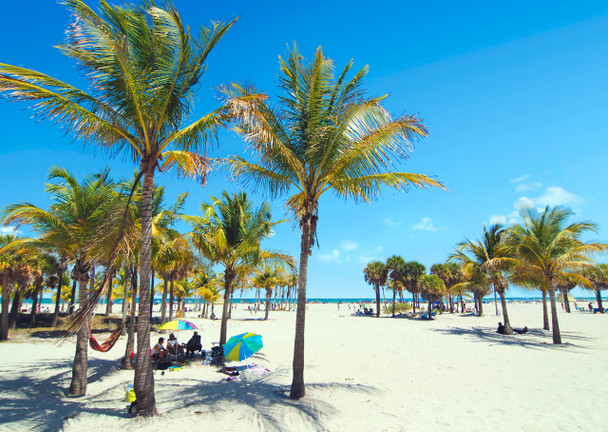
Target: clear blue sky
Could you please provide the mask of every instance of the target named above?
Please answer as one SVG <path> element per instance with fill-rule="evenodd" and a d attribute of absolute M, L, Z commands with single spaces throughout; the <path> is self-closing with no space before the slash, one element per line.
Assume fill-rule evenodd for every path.
<path fill-rule="evenodd" d="M 310 56 L 319 44 L 340 69 L 352 58 L 356 67 L 370 66 L 368 88 L 371 94 L 390 94 L 385 104 L 393 114 L 415 113 L 424 118 L 431 135 L 418 144 L 410 160 L 400 169 L 431 175 L 444 182 L 450 191 L 419 191 L 399 195 L 387 190 L 382 200 L 366 205 L 347 204 L 328 194 L 320 201 L 319 244 L 309 262 L 308 297 L 372 297 L 372 288 L 363 281 L 362 270 L 367 262 L 396 254 L 429 265 L 443 261 L 459 240 L 480 237 L 485 222 L 509 222 L 517 217 L 518 202 L 531 202 L 538 206 L 562 204 L 572 208 L 580 219 L 590 219 L 600 224 L 599 239 L 608 240 L 607 174 L 608 100 L 608 2 L 524 1 L 417 2 L 383 1 L 373 3 L 353 1 L 311 2 L 206 2 L 179 0 L 175 3 L 185 22 L 192 27 L 240 15 L 240 20 L 214 50 L 199 92 L 197 114 L 203 114 L 217 106 L 213 88 L 228 82 L 247 79 L 271 95 L 276 94 L 278 65 L 277 56 L 285 52 L 287 45 L 296 41 L 304 55 Z M 0 102 L 1 207 L 21 200 L 48 206 L 43 190 L 48 168 L 55 163 L 80 176 L 110 165 L 114 177 L 131 176 L 134 167 L 120 159 L 111 160 L 83 149 L 50 123 L 34 123 L 26 104 Z M 62 4 L 46 1 L 4 3 L 0 32 L 0 62 L 28 67 L 79 85 L 83 83 L 70 60 L 52 46 L 61 43 L 69 19 Z M 191 192 L 185 211 L 197 214 L 199 203 L 224 190 L 239 190 L 221 171 L 215 171 L 204 189 L 193 181 L 178 180 L 172 174 L 158 176 L 156 181 L 166 185 L 169 201 L 185 190 Z M 284 223 L 267 245 L 299 256 L 299 234 L 293 223 Z M 230 133 L 223 133 L 216 154 L 243 153 L 243 145 Z M 282 201 L 273 202 L 275 218 L 282 217 Z M 521 295 L 522 291 L 514 290 L 509 295 Z"/>

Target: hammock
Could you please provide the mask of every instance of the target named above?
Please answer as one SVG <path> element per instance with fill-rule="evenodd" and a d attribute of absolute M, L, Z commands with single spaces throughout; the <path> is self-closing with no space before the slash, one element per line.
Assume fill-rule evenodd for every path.
<path fill-rule="evenodd" d="M 115 345 L 118 340 L 126 322 L 124 322 L 121 326 L 111 333 L 109 337 L 101 344 L 96 340 L 92 333 L 90 328 L 89 344 L 91 348 L 96 351 L 103 352 L 107 352 Z"/>

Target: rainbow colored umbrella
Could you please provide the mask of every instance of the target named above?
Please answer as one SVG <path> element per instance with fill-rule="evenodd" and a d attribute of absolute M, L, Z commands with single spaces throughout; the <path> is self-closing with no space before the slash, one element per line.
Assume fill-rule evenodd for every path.
<path fill-rule="evenodd" d="M 226 360 L 233 361 L 241 361 L 249 357 L 263 347 L 262 338 L 263 336 L 251 333 L 245 333 L 231 337 L 223 347 Z"/>
<path fill-rule="evenodd" d="M 189 330 L 198 329 L 198 327 L 194 324 L 189 321 L 181 319 L 170 321 L 162 325 L 159 329 L 166 330 Z"/>

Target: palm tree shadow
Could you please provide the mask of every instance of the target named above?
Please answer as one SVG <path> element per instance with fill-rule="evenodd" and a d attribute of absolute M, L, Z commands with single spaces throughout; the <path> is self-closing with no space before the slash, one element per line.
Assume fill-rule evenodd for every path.
<path fill-rule="evenodd" d="M 454 327 L 434 329 L 432 330 L 444 334 L 466 337 L 469 339 L 486 343 L 505 345 L 517 345 L 525 348 L 536 349 L 555 349 L 567 347 L 572 347 L 583 348 L 582 346 L 568 342 L 561 345 L 552 345 L 551 332 L 538 329 L 530 329 L 526 334 L 520 335 L 504 335 L 497 333 L 492 329 L 485 327 L 474 327 L 470 328 Z M 588 340 L 590 339 L 577 333 L 567 332 L 561 332 L 562 336 L 564 340 Z"/>
<path fill-rule="evenodd" d="M 44 379 L 38 379 L 34 376 L 20 375 L 0 378 L 0 418 L 4 424 L 16 423 L 23 426 L 29 430 L 39 432 L 54 432 L 62 429 L 64 421 L 81 413 L 87 413 L 123 417 L 128 417 L 125 409 L 94 408 L 87 405 L 88 397 L 76 398 L 66 398 L 71 372 L 72 360 L 64 360 L 59 362 L 37 362 L 28 367 L 28 372 L 47 374 L 46 371 L 55 370 L 61 370 L 61 372 L 53 374 Z M 116 363 L 101 359 L 90 359 L 89 364 L 89 383 L 93 382 L 116 368 Z"/>
<path fill-rule="evenodd" d="M 315 392 L 329 387 L 338 392 L 343 391 L 371 394 L 377 392 L 376 388 L 354 384 L 330 383 L 319 383 L 307 384 L 308 396 L 299 400 L 293 400 L 288 397 L 290 387 L 269 382 L 269 376 L 236 379 L 230 382 L 222 382 L 199 381 L 185 389 L 183 381 L 176 382 L 171 384 L 164 384 L 174 388 L 163 392 L 168 402 L 159 401 L 159 407 L 161 411 L 167 411 L 161 406 L 170 401 L 174 413 L 182 409 L 187 409 L 195 414 L 204 414 L 217 411 L 224 411 L 225 406 L 232 410 L 246 409 L 248 418 L 254 417 L 264 430 L 271 431 L 285 430 L 285 410 L 296 413 L 303 423 L 303 430 L 320 431 L 326 431 L 325 422 L 339 411 L 334 406 L 314 397 Z M 182 401 L 176 406 L 176 400 Z M 186 391 L 188 396 L 184 397 Z"/>

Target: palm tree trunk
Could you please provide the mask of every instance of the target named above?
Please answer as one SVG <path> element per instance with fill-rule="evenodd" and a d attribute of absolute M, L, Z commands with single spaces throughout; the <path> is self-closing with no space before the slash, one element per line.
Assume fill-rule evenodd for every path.
<path fill-rule="evenodd" d="M 266 289 L 266 297 L 265 312 L 265 316 L 264 320 L 268 320 L 270 305 L 271 296 L 272 290 Z"/>
<path fill-rule="evenodd" d="M 169 321 L 173 321 L 173 309 L 175 297 L 174 294 L 174 282 L 173 277 L 170 281 L 170 292 L 169 297 L 170 295 L 169 304 Z"/>
<path fill-rule="evenodd" d="M 34 292 L 32 298 L 32 308 L 30 318 L 30 324 L 33 325 L 35 324 L 36 310 L 38 306 L 38 294 L 40 290 L 41 292 L 42 286 L 42 285 L 35 287 Z"/>
<path fill-rule="evenodd" d="M 75 279 L 74 278 L 73 282 L 71 294 L 68 309 L 69 309 L 68 312 L 70 315 L 74 312 L 74 305 L 75 301 L 76 293 L 77 280 Z"/>
<path fill-rule="evenodd" d="M 88 362 L 88 347 L 90 328 L 90 317 L 86 318 L 77 333 L 76 350 L 73 364 L 71 381 L 68 396 L 80 396 L 86 394 L 87 386 Z M 79 279 L 79 285 L 78 300 L 80 308 L 85 308 L 88 300 L 88 277 Z"/>
<path fill-rule="evenodd" d="M 562 295 L 564 303 L 565 310 L 567 313 L 571 313 L 569 301 L 568 297 L 569 297 L 567 288 L 564 288 L 562 291 Z"/>
<path fill-rule="evenodd" d="M 432 303 L 429 295 L 428 304 L 428 308 L 427 319 L 430 320 L 432 319 Z"/>
<path fill-rule="evenodd" d="M 150 306 L 149 304 L 150 310 L 150 317 L 154 316 L 153 315 L 154 298 L 155 292 L 155 280 L 154 282 L 155 276 L 155 272 L 153 268 L 151 268 L 150 289 Z"/>
<path fill-rule="evenodd" d="M 139 312 L 137 328 L 137 350 L 134 383 L 138 414 L 144 416 L 153 416 L 158 414 L 156 406 L 152 365 L 150 357 L 150 312 L 149 308 L 150 290 L 151 258 L 152 212 L 152 200 L 155 165 L 151 163 L 142 162 L 142 169 L 146 170 L 143 183 L 141 205 L 141 219 L 142 229 L 140 259 L 140 283 Z"/>
<path fill-rule="evenodd" d="M 395 315 L 395 304 L 396 290 L 394 286 L 393 288 L 393 292 L 392 309 L 392 316 L 394 319 Z"/>
<path fill-rule="evenodd" d="M 226 343 L 227 337 L 227 326 L 229 307 L 229 303 L 232 286 L 232 283 L 236 275 L 231 268 L 226 268 L 224 275 L 224 301 L 222 311 L 221 323 L 220 332 L 220 346 L 222 346 Z M 222 358 L 221 363 L 225 360 Z"/>
<path fill-rule="evenodd" d="M 414 315 L 416 312 L 416 305 L 417 307 L 416 300 L 416 295 L 414 292 L 412 295 L 413 311 Z"/>
<path fill-rule="evenodd" d="M 12 270 L 7 267 L 2 272 L 2 308 L 0 322 L 0 341 L 8 340 L 9 320 L 9 313 L 10 293 L 12 289 L 12 283 L 11 276 Z"/>
<path fill-rule="evenodd" d="M 290 399 L 299 399 L 306 395 L 304 381 L 304 359 L 305 337 L 306 288 L 307 284 L 307 271 L 308 259 L 311 248 L 311 241 L 314 234 L 312 226 L 312 218 L 316 217 L 311 214 L 303 215 L 300 223 L 302 228 L 300 258 L 298 282 L 298 295 L 296 311 L 296 323 L 294 343 L 293 372 L 293 377 L 290 392 Z"/>
<path fill-rule="evenodd" d="M 125 354 L 122 360 L 122 364 L 123 368 L 129 370 L 134 369 L 131 360 L 131 353 L 135 351 L 134 349 L 135 335 L 135 324 L 136 310 L 135 306 L 137 299 L 137 277 L 136 270 L 132 272 L 133 276 L 131 280 L 132 292 L 132 303 L 133 307 L 131 308 L 130 317 L 128 324 L 128 333 L 127 342 L 125 350 Z M 140 308 L 141 306 L 141 298 L 140 300 Z"/>
<path fill-rule="evenodd" d="M 504 320 L 505 334 L 507 335 L 511 335 L 513 334 L 513 330 L 510 324 L 510 323 L 507 311 L 507 305 L 505 297 L 503 291 L 499 291 L 500 301 L 501 301 L 502 313 Z"/>
<path fill-rule="evenodd" d="M 58 319 L 59 309 L 61 298 L 61 294 L 62 284 L 64 272 L 62 270 L 59 275 L 59 278 L 57 286 L 57 290 L 54 315 L 53 314 L 52 328 L 56 328 L 57 326 Z"/>
<path fill-rule="evenodd" d="M 375 284 L 376 298 L 376 316 L 379 317 L 380 315 L 380 289 L 379 284 Z"/>
<path fill-rule="evenodd" d="M 497 295 L 496 288 L 494 288 L 494 296 L 495 306 L 495 310 L 496 316 L 500 315 L 498 314 L 497 301 Z"/>
<path fill-rule="evenodd" d="M 550 329 L 548 315 L 548 311 L 546 295 L 548 294 L 543 289 L 542 294 L 543 315 L 543 329 L 548 331 Z"/>
<path fill-rule="evenodd" d="M 105 318 L 109 318 L 110 315 L 112 310 L 112 297 L 113 285 L 114 273 L 112 272 L 109 283 L 108 290 L 106 298 L 106 305 Z"/>
<path fill-rule="evenodd" d="M 161 325 L 166 323 L 166 307 L 167 303 L 166 301 L 168 286 L 167 278 L 165 274 L 163 277 L 163 292 L 161 302 Z"/>
<path fill-rule="evenodd" d="M 121 323 L 125 323 L 127 318 L 128 291 L 129 280 L 130 280 L 129 276 L 129 272 L 125 267 L 124 295 L 123 293 L 122 307 L 121 311 L 122 315 Z M 127 333 L 127 329 L 125 325 L 121 334 L 121 335 L 125 335 Z"/>
<path fill-rule="evenodd" d="M 597 290 L 595 290 L 597 304 L 600 311 L 601 314 L 603 310 L 602 301 L 601 292 L 598 288 Z"/>
<path fill-rule="evenodd" d="M 561 337 L 557 313 L 556 299 L 555 290 L 552 281 L 548 279 L 547 285 L 549 292 L 551 311 L 552 320 L 552 324 L 553 344 L 561 344 Z"/>
<path fill-rule="evenodd" d="M 13 299 L 9 316 L 9 329 L 15 329 L 17 324 L 18 316 L 21 306 L 22 301 L 21 296 L 22 287 L 17 286 Z"/>

